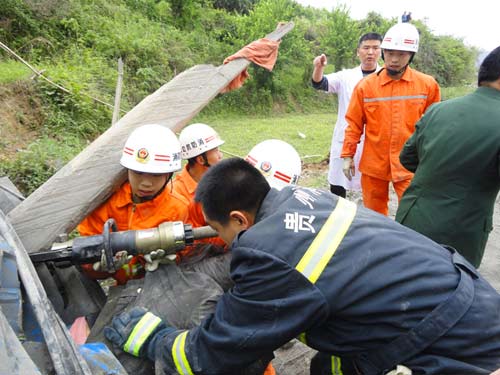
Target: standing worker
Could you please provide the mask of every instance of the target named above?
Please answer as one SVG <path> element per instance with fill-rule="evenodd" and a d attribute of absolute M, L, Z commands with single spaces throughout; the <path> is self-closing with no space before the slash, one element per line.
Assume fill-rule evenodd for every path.
<path fill-rule="evenodd" d="M 417 124 L 415 132 L 405 145 L 400 156 L 402 165 L 416 174 L 402 198 L 396 216 L 397 221 L 427 236 L 437 242 L 454 247 L 476 267 L 480 265 L 489 233 L 492 229 L 492 218 L 495 202 L 500 186 L 500 47 L 498 47 L 485 58 L 480 67 L 478 75 L 478 90 L 461 98 L 446 101 L 432 107 Z"/>
<path fill-rule="evenodd" d="M 323 75 L 324 68 L 327 63 L 327 57 L 323 54 L 316 57 L 313 61 L 314 68 L 312 76 L 312 84 L 315 89 L 322 90 L 333 93 L 337 93 L 338 97 L 338 110 L 337 121 L 334 128 L 331 145 L 328 178 L 331 192 L 339 196 L 346 197 L 346 190 L 354 190 L 358 191 L 361 189 L 359 173 L 350 180 L 345 177 L 343 173 L 343 161 L 340 155 L 344 139 L 344 135 L 347 124 L 345 116 L 353 90 L 356 85 L 361 79 L 369 74 L 373 73 L 379 69 L 378 62 L 381 52 L 380 47 L 382 40 L 382 35 L 375 33 L 367 33 L 360 37 L 357 48 L 357 55 L 361 63 L 358 67 L 333 73 L 327 75 Z M 354 157 L 355 167 L 358 168 L 363 146 L 364 137 L 362 136 Z"/>
<path fill-rule="evenodd" d="M 409 184 L 413 175 L 399 163 L 399 154 L 405 142 L 412 134 L 416 123 L 430 105 L 440 101 L 440 89 L 434 78 L 412 69 L 409 66 L 419 46 L 419 32 L 411 23 L 398 23 L 388 30 L 381 45 L 385 65 L 380 71 L 367 77 L 358 84 L 354 90 L 346 116 L 348 124 L 345 135 L 341 156 L 344 160 L 344 173 L 350 181 L 357 172 L 353 159 L 362 136 L 365 133 L 365 141 L 359 167 L 364 206 L 385 215 L 388 214 L 389 184 L 391 180 L 399 199 Z"/>
<path fill-rule="evenodd" d="M 126 351 L 155 361 L 157 374 L 231 374 L 278 348 L 295 337 L 320 352 L 319 358 L 327 358 L 313 375 L 331 373 L 333 364 L 345 374 L 379 375 L 404 365 L 416 374 L 488 374 L 500 366 L 500 296 L 462 256 L 437 244 L 424 236 L 389 219 L 325 191 L 290 186 L 279 191 L 271 188 L 260 172 L 243 160 L 235 158 L 222 161 L 208 171 L 198 185 L 196 199 L 201 202 L 207 221 L 232 248 L 231 273 L 235 285 L 219 299 L 215 311 L 198 326 L 188 330 L 177 330 L 148 311 L 134 309 L 116 316 L 105 332 L 106 338 Z"/>
<path fill-rule="evenodd" d="M 115 219 L 118 231 L 135 230 L 153 228 L 166 221 L 185 221 L 188 213 L 188 203 L 185 199 L 170 191 L 167 185 L 172 178 L 174 172 L 181 169 L 180 143 L 174 133 L 168 128 L 155 124 L 141 126 L 132 132 L 125 143 L 120 161 L 121 165 L 127 169 L 128 179 L 109 199 L 96 209 L 79 224 L 78 229 L 80 235 L 85 236 L 102 234 L 104 223 L 111 218 Z M 93 279 L 103 279 L 111 276 L 117 280 L 118 284 L 125 284 L 128 279 L 140 278 L 144 276 L 146 261 L 142 256 L 136 256 L 129 260 L 125 253 L 120 256 L 115 265 L 119 270 L 111 274 L 106 271 L 107 267 L 105 257 L 99 262 L 82 266 L 83 271 Z"/>

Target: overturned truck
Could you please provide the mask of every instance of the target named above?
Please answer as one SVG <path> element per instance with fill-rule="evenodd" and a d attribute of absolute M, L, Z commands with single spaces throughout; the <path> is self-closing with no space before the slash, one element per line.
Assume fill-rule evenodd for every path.
<path fill-rule="evenodd" d="M 60 235 L 71 232 L 82 219 L 103 202 L 125 181 L 126 175 L 118 162 L 124 141 L 134 129 L 144 124 L 157 123 L 178 131 L 231 82 L 243 72 L 250 63 L 247 59 L 237 58 L 222 66 L 198 65 L 184 72 L 146 98 L 60 170 L 25 200 L 6 177 L 0 180 L 0 374 L 155 374 L 154 363 L 133 357 L 111 346 L 101 333 L 114 314 L 132 306 L 145 307 L 172 325 L 181 328 L 192 328 L 213 311 L 218 299 L 232 284 L 229 274 L 230 253 L 198 257 L 179 265 L 164 265 L 154 272 L 148 272 L 144 279 L 130 281 L 124 286 L 110 288 L 107 297 L 98 284 L 82 275 L 69 255 L 61 261 L 54 261 L 53 244 Z M 278 374 L 307 374 L 313 351 L 295 340 L 275 352 L 274 367 Z M 75 342 L 68 328 L 83 315 L 92 326 L 85 343 Z M 280 26 L 266 37 L 277 42 L 294 27 L 289 23 Z M 266 364 L 257 363 L 241 370 L 241 374 L 262 374 Z M 49 254 L 48 259 L 38 258 L 37 254 Z"/>

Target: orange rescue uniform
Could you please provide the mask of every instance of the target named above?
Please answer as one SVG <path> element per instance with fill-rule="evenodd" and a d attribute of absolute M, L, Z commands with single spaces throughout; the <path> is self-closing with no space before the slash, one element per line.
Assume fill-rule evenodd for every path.
<path fill-rule="evenodd" d="M 102 233 L 104 223 L 110 218 L 115 219 L 118 231 L 145 229 L 153 228 L 164 222 L 179 221 L 186 222 L 188 211 L 188 202 L 182 197 L 170 192 L 170 188 L 168 184 L 161 193 L 152 200 L 136 204 L 132 200 L 132 192 L 129 182 L 125 182 L 109 199 L 96 209 L 80 223 L 77 229 L 82 236 L 96 235 Z M 142 256 L 135 256 L 129 263 L 113 274 L 105 272 L 94 271 L 91 263 L 82 266 L 85 273 L 91 277 L 97 279 L 106 278 L 111 276 L 115 278 L 119 285 L 125 284 L 128 279 L 141 278 L 144 274 L 143 266 L 145 262 Z"/>
<path fill-rule="evenodd" d="M 175 177 L 173 185 L 173 191 L 184 198 L 189 201 L 187 223 L 191 224 L 194 227 L 206 226 L 207 224 L 203 215 L 201 205 L 200 203 L 193 201 L 198 183 L 190 176 L 188 168 L 189 164 L 186 164 L 180 173 L 178 173 Z M 196 242 L 209 243 L 219 246 L 224 247 L 227 246 L 220 237 L 216 237 L 198 241 Z M 178 259 L 183 256 L 189 255 L 193 251 L 194 247 L 190 247 L 178 252 Z"/>
<path fill-rule="evenodd" d="M 402 77 L 398 80 L 392 79 L 384 69 L 361 80 L 355 88 L 346 115 L 347 125 L 341 157 L 353 157 L 362 134 L 365 133 L 365 143 L 359 166 L 359 170 L 366 178 L 361 181 L 364 203 L 366 207 L 387 215 L 388 188 L 388 182 L 392 180 L 399 199 L 414 175 L 404 168 L 399 161 L 399 156 L 404 144 L 414 131 L 416 123 L 430 105 L 440 101 L 440 88 L 434 78 L 412 69 L 408 66 Z"/>

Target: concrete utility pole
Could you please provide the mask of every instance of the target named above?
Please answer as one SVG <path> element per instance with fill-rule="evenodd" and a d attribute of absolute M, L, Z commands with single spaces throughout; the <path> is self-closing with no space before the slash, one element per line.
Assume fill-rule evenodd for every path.
<path fill-rule="evenodd" d="M 118 76 L 116 88 L 115 93 L 114 107 L 112 121 L 112 125 L 114 125 L 119 119 L 120 109 L 121 97 L 123 78 L 123 61 L 121 57 L 118 60 Z"/>

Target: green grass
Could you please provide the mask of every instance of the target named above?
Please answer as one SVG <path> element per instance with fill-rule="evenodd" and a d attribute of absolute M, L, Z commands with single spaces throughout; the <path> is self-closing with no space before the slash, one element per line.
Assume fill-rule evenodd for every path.
<path fill-rule="evenodd" d="M 0 176 L 7 175 L 20 191 L 26 196 L 30 194 L 41 185 L 75 156 L 86 146 L 85 141 L 73 136 L 62 137 L 59 139 L 55 139 L 44 136 L 31 143 L 27 148 L 16 153 L 16 157 L 12 159 L 4 159 L 0 158 Z"/>
<path fill-rule="evenodd" d="M 9 83 L 21 80 L 27 79 L 30 75 L 32 73 L 30 69 L 25 66 L 24 64 L 17 62 L 13 60 L 0 60 L 0 84 Z"/>
<path fill-rule="evenodd" d="M 260 116 L 228 115 L 224 117 L 203 112 L 190 122 L 203 122 L 215 128 L 226 143 L 220 148 L 226 157 L 236 156 L 245 157 L 253 146 L 264 140 L 273 138 L 280 139 L 289 143 L 295 147 L 301 157 L 303 164 L 303 171 L 299 184 L 304 186 L 328 188 L 326 173 L 327 165 L 321 162 L 327 158 L 329 153 L 333 128 L 336 120 L 336 115 L 333 107 L 331 113 L 299 114 L 283 114 L 272 116 Z M 40 140 L 25 153 L 20 154 L 16 159 L 0 165 L 0 174 L 9 174 L 26 195 L 38 187 L 47 178 L 67 161 L 77 154 L 79 149 L 84 147 L 83 140 L 75 142 L 75 135 L 65 134 L 59 134 L 59 142 L 53 143 L 49 138 Z M 443 100 L 467 94 L 476 88 L 471 87 L 464 87 L 446 88 L 442 89 Z M 2 68 L 6 62 L 0 62 L 0 73 L 4 73 Z M 52 150 L 49 154 L 42 150 Z M 16 67 L 16 63 L 7 65 Z"/>
<path fill-rule="evenodd" d="M 441 87 L 441 98 L 443 101 L 446 100 L 458 97 L 463 96 L 472 92 L 475 91 L 476 87 L 475 85 L 466 85 L 468 86 L 448 87 Z"/>
<path fill-rule="evenodd" d="M 310 163 L 318 162 L 324 159 L 329 153 L 332 132 L 336 115 L 328 114 L 289 115 L 275 117 L 204 118 L 201 116 L 193 121 L 204 122 L 216 129 L 225 143 L 220 149 L 228 155 L 234 155 L 244 157 L 254 145 L 264 140 L 273 138 L 280 139 L 289 143 L 295 147 L 299 153 L 303 162 Z M 300 132 L 305 138 L 301 137 Z"/>
<path fill-rule="evenodd" d="M 323 163 L 319 163 L 328 157 L 333 129 L 337 114 L 290 114 L 273 117 L 250 117 L 214 118 L 200 116 L 191 122 L 204 122 L 216 129 L 225 143 L 221 148 L 225 157 L 237 156 L 244 157 L 254 145 L 264 140 L 273 138 L 280 139 L 289 143 L 295 147 L 301 157 L 303 164 L 303 169 L 299 184 L 305 186 L 328 189 L 326 172 L 328 167 Z M 305 136 L 304 139 L 299 133 Z"/>

